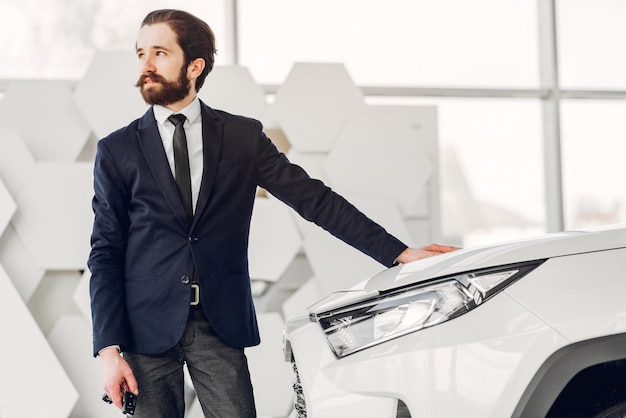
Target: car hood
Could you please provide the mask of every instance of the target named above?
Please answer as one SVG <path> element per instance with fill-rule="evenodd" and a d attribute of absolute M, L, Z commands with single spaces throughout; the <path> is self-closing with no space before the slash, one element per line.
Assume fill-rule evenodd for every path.
<path fill-rule="evenodd" d="M 531 238 L 474 248 L 462 249 L 387 269 L 347 290 L 337 292 L 311 307 L 310 311 L 320 311 L 358 301 L 392 289 L 414 284 L 424 281 L 479 269 L 509 264 L 605 250 L 615 248 L 626 247 L 626 223 L 597 228 L 576 230 L 543 235 Z"/>

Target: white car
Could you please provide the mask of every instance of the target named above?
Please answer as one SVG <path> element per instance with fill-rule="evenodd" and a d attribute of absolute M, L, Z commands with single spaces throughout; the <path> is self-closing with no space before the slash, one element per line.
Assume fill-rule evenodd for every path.
<path fill-rule="evenodd" d="M 626 224 L 600 228 L 549 234 L 540 237 L 473 249 L 464 249 L 388 269 L 350 289 L 333 294 L 309 308 L 305 314 L 290 319 L 285 326 L 284 349 L 287 361 L 293 362 L 295 375 L 295 411 L 292 416 L 313 418 L 350 417 L 396 418 L 505 417 L 626 417 Z"/>

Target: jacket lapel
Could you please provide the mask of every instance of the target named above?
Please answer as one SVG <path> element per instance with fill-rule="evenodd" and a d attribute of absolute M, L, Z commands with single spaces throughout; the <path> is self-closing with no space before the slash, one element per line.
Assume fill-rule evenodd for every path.
<path fill-rule="evenodd" d="M 185 229 L 189 229 L 189 224 L 176 182 L 172 174 L 158 129 L 156 120 L 152 108 L 150 108 L 139 121 L 137 134 L 139 143 L 150 170 L 165 200 L 178 220 Z"/>
<path fill-rule="evenodd" d="M 193 226 L 198 221 L 206 207 L 209 199 L 214 182 L 223 141 L 223 127 L 222 120 L 216 112 L 201 101 L 202 132 L 203 148 L 203 175 L 194 217 Z"/>

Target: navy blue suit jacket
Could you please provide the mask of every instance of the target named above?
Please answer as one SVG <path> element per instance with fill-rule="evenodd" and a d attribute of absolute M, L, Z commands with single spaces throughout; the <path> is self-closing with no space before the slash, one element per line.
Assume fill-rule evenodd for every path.
<path fill-rule="evenodd" d="M 135 121 L 98 142 L 94 171 L 94 223 L 91 241 L 92 247 L 88 263 L 91 273 L 90 289 L 95 353 L 104 347 L 118 344 L 126 351 L 149 354 L 161 353 L 174 346 L 182 336 L 187 320 L 191 290 L 184 277 L 196 274 L 201 290 L 202 305 L 207 317 L 222 340 L 233 347 L 253 346 L 260 342 L 248 271 L 248 241 L 250 222 L 257 186 L 261 186 L 306 218 L 389 267 L 406 246 L 319 181 L 312 179 L 298 166 L 290 163 L 264 134 L 259 121 L 214 110 L 201 103 L 204 169 L 195 215 L 192 221 L 187 220 L 177 186 L 169 167 L 152 109 Z"/>

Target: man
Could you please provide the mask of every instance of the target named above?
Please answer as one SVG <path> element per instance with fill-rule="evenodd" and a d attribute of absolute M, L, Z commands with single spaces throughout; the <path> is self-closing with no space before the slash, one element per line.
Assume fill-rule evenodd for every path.
<path fill-rule="evenodd" d="M 145 101 L 153 106 L 139 119 L 99 141 L 94 171 L 94 224 L 89 265 L 92 275 L 90 286 L 94 337 L 94 354 L 102 359 L 102 386 L 117 407 L 121 407 L 123 390 L 138 394 L 135 417 L 184 417 L 183 367 L 186 363 L 205 416 L 219 417 L 253 417 L 256 413 L 244 349 L 260 342 L 251 292 L 247 262 L 248 234 L 257 185 L 263 187 L 302 215 L 388 267 L 455 249 L 434 244 L 420 249 L 407 247 L 319 181 L 311 179 L 300 167 L 290 164 L 263 133 L 260 122 L 211 109 L 196 97 L 214 63 L 214 35 L 207 24 L 186 12 L 160 9 L 147 15 L 139 30 L 136 46 L 140 77 L 137 84 Z M 184 160 L 178 160 L 182 127 L 185 133 Z"/>

